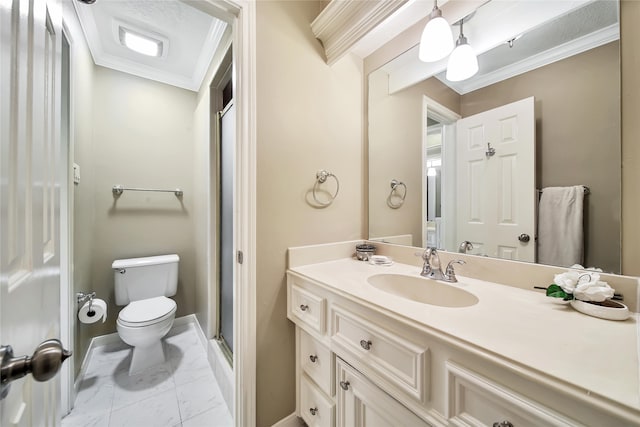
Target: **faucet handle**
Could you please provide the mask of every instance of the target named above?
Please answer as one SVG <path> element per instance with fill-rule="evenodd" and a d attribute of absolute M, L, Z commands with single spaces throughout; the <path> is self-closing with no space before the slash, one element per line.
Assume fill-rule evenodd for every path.
<path fill-rule="evenodd" d="M 414 256 L 421 257 L 423 260 L 424 261 L 428 263 L 429 262 L 432 251 L 432 248 L 428 247 L 423 251 L 418 252 L 414 252 Z"/>
<path fill-rule="evenodd" d="M 452 260 L 448 263 L 446 268 L 445 271 L 445 280 L 449 282 L 457 282 L 457 280 L 453 264 L 458 264 L 462 265 L 467 263 L 463 260 L 458 259 L 456 260 Z"/>

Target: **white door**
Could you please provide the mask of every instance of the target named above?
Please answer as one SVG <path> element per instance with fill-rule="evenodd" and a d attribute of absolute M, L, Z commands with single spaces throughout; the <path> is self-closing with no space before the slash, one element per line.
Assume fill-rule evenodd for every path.
<path fill-rule="evenodd" d="M 535 197 L 535 131 L 534 98 L 532 97 L 459 120 L 457 124 L 457 191 L 458 215 L 456 231 L 457 244 L 465 240 L 472 242 L 474 248 L 470 253 L 515 260 L 535 262 Z"/>
<path fill-rule="evenodd" d="M 58 338 L 60 333 L 59 311 L 60 291 L 60 207 L 61 171 L 57 169 L 60 162 L 60 63 L 61 25 L 60 4 L 49 0 L 1 0 L 0 5 L 0 183 L 0 345 L 12 345 L 15 356 L 31 355 L 39 343 L 49 338 Z M 59 376 L 47 382 L 36 382 L 30 374 L 13 382 L 7 396 L 0 403 L 0 426 L 46 426 L 59 424 Z"/>

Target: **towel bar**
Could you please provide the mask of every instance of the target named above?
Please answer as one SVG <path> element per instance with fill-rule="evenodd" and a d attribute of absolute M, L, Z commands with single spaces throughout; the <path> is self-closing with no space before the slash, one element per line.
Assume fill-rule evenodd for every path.
<path fill-rule="evenodd" d="M 113 196 L 119 196 L 125 191 L 136 191 L 159 192 L 170 192 L 174 193 L 176 197 L 182 197 L 184 193 L 181 189 L 178 188 L 170 190 L 160 189 L 135 188 L 130 188 L 124 187 L 120 185 L 116 185 L 112 187 Z"/>
<path fill-rule="evenodd" d="M 590 193 L 590 188 L 587 186 L 583 186 L 584 193 L 585 195 L 589 195 Z M 543 189 L 541 189 L 536 190 L 540 195 L 543 191 Z"/>

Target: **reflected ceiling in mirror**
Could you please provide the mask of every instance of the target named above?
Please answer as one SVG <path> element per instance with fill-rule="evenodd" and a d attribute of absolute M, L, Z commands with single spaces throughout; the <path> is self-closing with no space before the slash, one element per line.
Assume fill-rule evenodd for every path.
<path fill-rule="evenodd" d="M 409 50 L 369 75 L 369 238 L 426 247 L 429 189 L 426 173 L 428 120 L 434 119 L 453 132 L 457 118 L 464 118 L 529 97 L 535 98 L 535 186 L 538 190 L 547 187 L 585 185 L 591 189 L 591 194 L 585 198 L 583 265 L 620 273 L 620 210 L 621 200 L 620 177 L 620 94 L 618 2 L 605 0 L 586 2 L 513 2 L 493 1 L 481 7 L 464 27 L 470 44 L 484 53 L 479 55 L 480 71 L 476 77 L 454 84 L 444 78 L 446 62 L 426 64 L 417 60 L 417 47 Z M 457 215 L 456 193 L 459 189 L 446 175 L 455 169 L 454 141 L 442 144 L 442 185 L 449 185 L 432 199 L 443 204 L 435 209 L 448 222 Z M 407 184 L 407 196 L 401 209 L 389 209 L 385 202 L 392 178 Z M 457 251 L 460 241 L 440 242 L 441 248 Z M 523 3 L 546 10 L 523 15 Z M 442 108 L 452 114 L 448 119 L 437 112 Z M 506 42 L 520 36 L 510 47 Z M 432 113 L 426 113 L 427 104 L 431 105 Z"/>

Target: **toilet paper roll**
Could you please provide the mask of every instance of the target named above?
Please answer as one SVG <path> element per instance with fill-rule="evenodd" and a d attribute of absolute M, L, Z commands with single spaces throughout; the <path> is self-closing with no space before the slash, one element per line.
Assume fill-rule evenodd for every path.
<path fill-rule="evenodd" d="M 88 301 L 81 307 L 78 313 L 78 317 L 81 323 L 90 324 L 94 323 L 101 319 L 102 319 L 103 324 L 106 320 L 107 316 L 107 305 L 105 301 L 101 299 L 93 299 L 92 304 Z M 90 309 L 90 304 L 91 306 L 91 312 Z"/>

